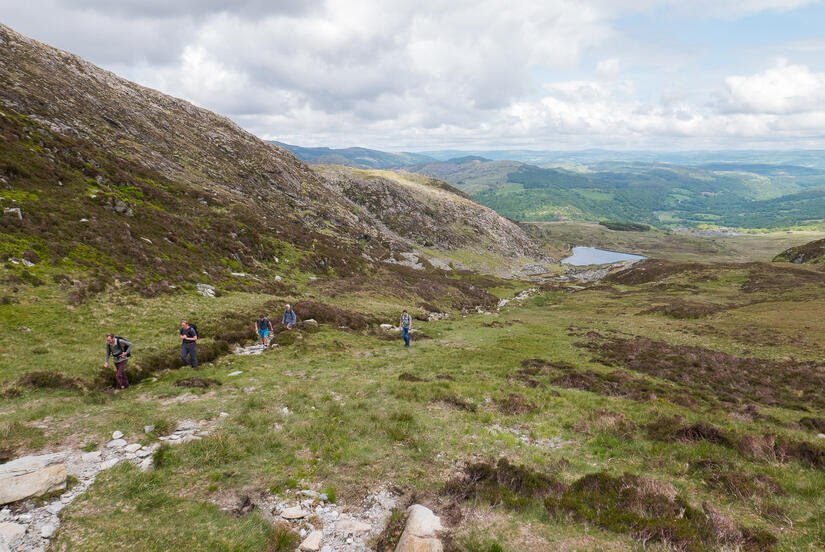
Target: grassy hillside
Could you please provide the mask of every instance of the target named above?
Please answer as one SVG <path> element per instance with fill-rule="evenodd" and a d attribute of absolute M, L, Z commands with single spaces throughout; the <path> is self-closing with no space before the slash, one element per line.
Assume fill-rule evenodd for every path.
<path fill-rule="evenodd" d="M 55 544 L 58 550 L 164 550 L 190 547 L 279 550 L 264 511 L 232 515 L 245 496 L 294 499 L 297 489 L 322 488 L 357 515 L 363 498 L 385 484 L 394 486 L 400 507 L 410 500 L 426 503 L 445 519 L 451 550 L 599 549 L 714 550 L 737 545 L 743 550 L 816 550 L 823 539 L 822 498 L 825 487 L 825 451 L 815 435 L 825 417 L 820 366 L 825 336 L 815 321 L 822 307 L 823 272 L 793 265 L 749 264 L 738 265 L 679 264 L 649 261 L 601 286 L 575 293 L 549 286 L 532 298 L 491 315 L 453 313 L 451 320 L 415 323 L 421 334 L 407 351 L 373 324 L 393 321 L 404 302 L 381 287 L 366 295 L 330 282 L 309 284 L 299 295 L 364 314 L 368 326 L 343 328 L 335 317 L 323 319 L 320 327 L 297 330 L 277 348 L 259 356 L 223 356 L 195 371 L 170 369 L 117 395 L 88 388 L 46 389 L 14 378 L 35 366 L 88 379 L 101 363 L 101 331 L 122 327 L 139 344 L 133 362 L 175 344 L 174 325 L 178 313 L 196 313 L 210 337 L 228 312 L 257 312 L 264 297 L 234 291 L 214 300 L 195 296 L 133 299 L 113 307 L 116 297 L 79 308 L 66 306 L 55 284 L 26 290 L 4 315 L 4 328 L 29 323 L 33 332 L 13 331 L 4 343 L 4 402 L 0 422 L 6 458 L 30 451 L 101 447 L 116 428 L 138 442 L 154 442 L 142 426 L 175 427 L 181 420 L 213 420 L 217 429 L 208 437 L 167 450 L 159 467 L 144 474 L 126 463 L 102 475 L 89 492 L 65 510 Z M 187 389 L 174 383 L 195 376 L 216 380 L 208 389 Z M 488 288 L 511 297 L 522 287 Z M 77 336 L 61 337 L 69 326 Z"/>
<path fill-rule="evenodd" d="M 417 163 L 434 163 L 435 159 L 425 155 L 401 152 L 386 152 L 358 147 L 335 149 L 324 147 L 309 148 L 272 141 L 276 145 L 288 150 L 301 160 L 313 164 L 332 164 L 364 169 L 389 169 Z"/>

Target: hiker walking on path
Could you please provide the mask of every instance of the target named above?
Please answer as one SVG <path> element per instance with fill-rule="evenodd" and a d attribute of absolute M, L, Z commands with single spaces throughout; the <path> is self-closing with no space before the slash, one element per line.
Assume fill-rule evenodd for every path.
<path fill-rule="evenodd" d="M 405 347 L 410 347 L 410 335 L 412 327 L 412 318 L 405 309 L 401 314 L 400 321 L 400 327 L 402 331 L 402 335 L 405 342 Z"/>
<path fill-rule="evenodd" d="M 291 306 L 287 303 L 282 319 L 282 324 L 286 326 L 286 329 L 291 330 L 295 326 L 297 322 L 297 318 L 295 312 L 291 308 Z"/>
<path fill-rule="evenodd" d="M 255 322 L 254 327 L 256 333 L 260 336 L 261 342 L 265 348 L 269 348 L 269 333 L 272 329 L 274 331 L 270 320 L 262 314 L 261 314 Z"/>
<path fill-rule="evenodd" d="M 106 355 L 104 363 L 104 368 L 108 368 L 108 361 L 111 355 L 114 362 L 116 370 L 116 389 L 125 389 L 129 387 L 128 378 L 125 373 L 125 369 L 128 359 L 131 355 L 132 343 L 121 337 L 108 333 L 106 336 Z"/>
<path fill-rule="evenodd" d="M 197 344 L 196 344 L 198 337 L 196 327 L 185 320 L 181 322 L 180 336 L 182 339 L 181 354 L 181 358 L 185 366 L 191 364 L 192 368 L 197 370 L 198 366 L 197 359 Z"/>

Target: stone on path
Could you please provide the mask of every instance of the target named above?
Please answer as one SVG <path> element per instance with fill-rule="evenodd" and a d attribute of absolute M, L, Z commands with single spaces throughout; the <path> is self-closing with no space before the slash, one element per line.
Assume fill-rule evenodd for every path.
<path fill-rule="evenodd" d="M 49 538 L 57 531 L 58 527 L 57 523 L 51 522 L 41 527 L 41 537 L 45 539 Z"/>
<path fill-rule="evenodd" d="M 155 427 L 154 425 L 148 425 L 144 426 L 144 431 L 147 435 L 148 434 L 154 431 Z"/>
<path fill-rule="evenodd" d="M 84 462 L 96 462 L 100 460 L 102 455 L 101 451 L 93 451 L 91 452 L 83 453 L 81 456 L 81 460 Z"/>
<path fill-rule="evenodd" d="M 66 466 L 62 462 L 66 456 L 62 454 L 48 454 L 44 455 L 23 457 L 4 464 L 0 465 L 0 505 L 44 494 L 53 491 L 65 488 L 67 475 Z"/>
<path fill-rule="evenodd" d="M 239 375 L 243 373 L 242 371 L 233 371 L 226 375 L 231 376 L 235 376 Z"/>
<path fill-rule="evenodd" d="M 303 552 L 318 552 L 321 548 L 321 544 L 323 536 L 323 532 L 319 530 L 314 530 L 316 531 L 312 531 L 300 545 L 299 549 Z"/>
<path fill-rule="evenodd" d="M 21 524 L 8 522 L 0 522 L 0 543 L 4 542 L 9 543 L 23 536 L 26 531 L 26 526 Z"/>
<path fill-rule="evenodd" d="M 127 441 L 126 440 L 121 438 L 117 438 L 112 440 L 106 444 L 107 449 L 108 448 L 116 448 L 118 449 L 123 447 L 127 445 Z"/>
<path fill-rule="evenodd" d="M 291 507 L 286 509 L 281 512 L 281 516 L 285 519 L 300 519 L 306 517 L 310 513 L 304 510 L 299 506 Z"/>
<path fill-rule="evenodd" d="M 123 449 L 127 452 L 130 453 L 134 453 L 141 449 L 142 447 L 143 446 L 137 443 L 132 444 L 128 445 Z"/>
<path fill-rule="evenodd" d="M 395 552 L 443 552 L 443 547 L 441 542 L 436 533 L 443 529 L 440 518 L 427 508 L 421 505 L 416 504 L 408 507 L 408 517 L 405 528 L 396 547 Z"/>
<path fill-rule="evenodd" d="M 355 534 L 369 531 L 371 529 L 371 525 L 367 523 L 357 520 L 348 518 L 336 521 L 335 526 L 335 532 L 342 534 Z"/>
<path fill-rule="evenodd" d="M 138 457 L 143 458 L 144 458 L 152 454 L 152 449 L 146 448 L 144 448 L 136 453 Z"/>
<path fill-rule="evenodd" d="M 113 440 L 121 439 L 124 435 L 121 431 L 118 430 L 113 432 L 112 437 Z"/>

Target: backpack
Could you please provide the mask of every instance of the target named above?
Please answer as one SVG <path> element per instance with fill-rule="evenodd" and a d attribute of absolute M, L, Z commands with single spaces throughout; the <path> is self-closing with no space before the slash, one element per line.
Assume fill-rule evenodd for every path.
<path fill-rule="evenodd" d="M 193 329 L 195 333 L 195 337 L 199 337 L 198 330 L 196 325 L 192 323 L 189 324 L 189 325 L 191 329 Z"/>
<path fill-rule="evenodd" d="M 125 340 L 126 339 L 120 336 L 114 336 L 115 342 L 116 345 L 120 345 L 120 341 L 123 340 Z M 129 352 L 126 354 L 126 358 L 130 358 L 131 356 L 131 352 Z"/>

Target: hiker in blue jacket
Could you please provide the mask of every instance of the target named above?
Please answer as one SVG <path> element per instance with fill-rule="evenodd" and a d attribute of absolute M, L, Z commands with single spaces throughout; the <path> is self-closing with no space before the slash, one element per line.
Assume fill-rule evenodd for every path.
<path fill-rule="evenodd" d="M 286 329 L 291 330 L 297 323 L 297 318 L 295 312 L 290 308 L 292 307 L 287 303 L 282 319 L 282 324 L 286 326 Z"/>

